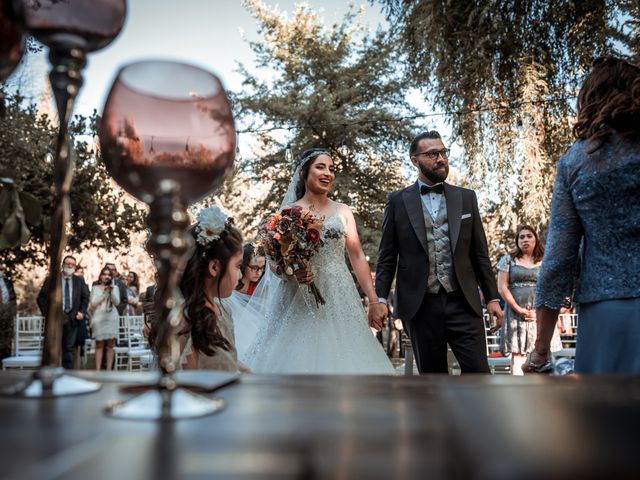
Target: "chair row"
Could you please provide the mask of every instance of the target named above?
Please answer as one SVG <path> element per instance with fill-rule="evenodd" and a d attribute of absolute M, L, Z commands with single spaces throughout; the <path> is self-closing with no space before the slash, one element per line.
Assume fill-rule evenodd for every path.
<path fill-rule="evenodd" d="M 44 318 L 40 316 L 16 316 L 14 323 L 14 339 L 12 349 L 12 356 L 2 360 L 2 369 L 34 369 L 39 367 L 41 362 L 44 334 Z M 148 369 L 152 361 L 153 356 L 144 336 L 144 316 L 120 316 L 119 321 L 119 326 L 117 342 L 115 349 L 115 368 L 119 370 L 139 370 Z M 87 352 L 95 352 L 95 340 L 87 339 L 85 343 Z"/>

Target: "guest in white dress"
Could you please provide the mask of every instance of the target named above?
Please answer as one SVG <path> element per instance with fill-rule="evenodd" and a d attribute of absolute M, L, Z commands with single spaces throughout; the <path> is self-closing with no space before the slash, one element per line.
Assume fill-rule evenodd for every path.
<path fill-rule="evenodd" d="M 104 352 L 106 356 L 106 369 L 111 370 L 113 365 L 114 355 L 114 348 L 117 336 L 118 336 L 119 318 L 117 307 L 120 301 L 120 296 L 119 289 L 113 286 L 111 270 L 105 266 L 100 273 L 98 284 L 93 285 L 90 296 L 89 308 L 90 314 L 90 323 L 93 337 L 96 342 L 96 351 L 95 355 L 96 363 L 96 369 L 100 371 Z"/>

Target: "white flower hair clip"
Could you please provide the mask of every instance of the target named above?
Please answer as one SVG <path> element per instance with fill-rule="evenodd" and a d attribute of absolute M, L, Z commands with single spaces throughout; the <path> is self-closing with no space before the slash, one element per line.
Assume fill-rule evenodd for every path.
<path fill-rule="evenodd" d="M 228 225 L 229 217 L 217 206 L 210 207 L 201 209 L 197 214 L 197 225 L 196 229 L 197 235 L 196 241 L 204 246 L 205 246 L 211 242 L 220 239 L 220 235 Z"/>

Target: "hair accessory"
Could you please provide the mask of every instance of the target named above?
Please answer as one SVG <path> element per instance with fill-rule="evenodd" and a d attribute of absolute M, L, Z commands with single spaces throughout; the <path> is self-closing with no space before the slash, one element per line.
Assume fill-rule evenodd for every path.
<path fill-rule="evenodd" d="M 220 239 L 220 234 L 225 230 L 229 223 L 230 218 L 217 206 L 214 206 L 202 209 L 197 213 L 197 224 L 196 228 L 197 234 L 197 242 L 202 245 L 205 246 L 211 242 Z"/>
<path fill-rule="evenodd" d="M 313 149 L 304 157 L 300 160 L 299 164 L 299 168 L 301 168 L 307 163 L 322 154 L 330 156 L 329 152 L 325 149 L 317 148 L 319 149 Z"/>

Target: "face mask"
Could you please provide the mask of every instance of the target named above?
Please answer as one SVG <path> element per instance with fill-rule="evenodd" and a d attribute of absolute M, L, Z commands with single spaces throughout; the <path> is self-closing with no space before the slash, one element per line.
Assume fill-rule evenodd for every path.
<path fill-rule="evenodd" d="M 75 271 L 75 269 L 73 268 L 63 268 L 63 274 L 68 277 L 73 275 Z"/>

